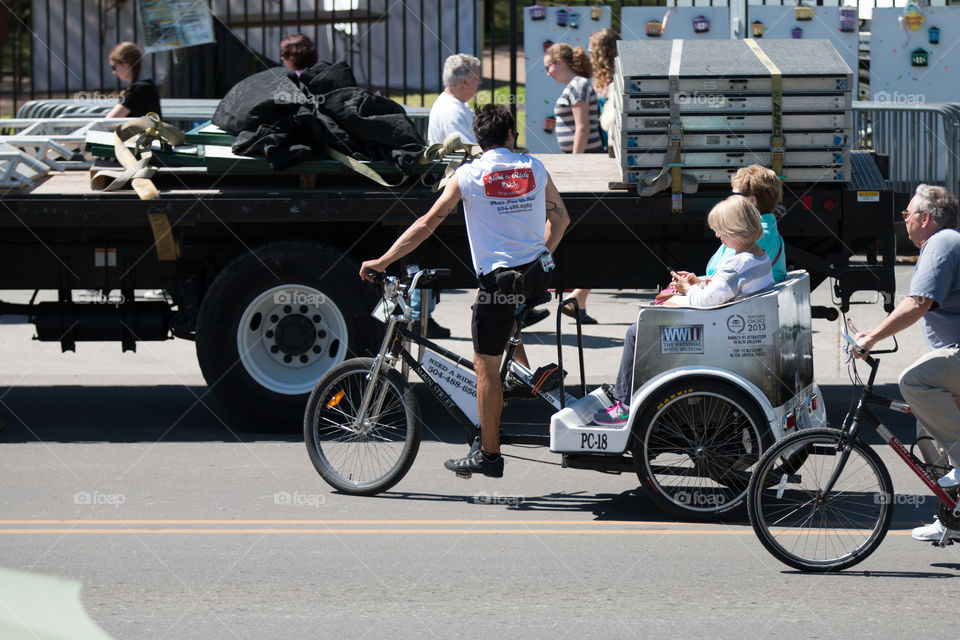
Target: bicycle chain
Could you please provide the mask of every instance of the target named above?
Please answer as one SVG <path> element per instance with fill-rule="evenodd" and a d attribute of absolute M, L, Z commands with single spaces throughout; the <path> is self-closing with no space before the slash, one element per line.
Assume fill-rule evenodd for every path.
<path fill-rule="evenodd" d="M 549 465 L 562 466 L 562 463 L 553 462 L 542 460 L 535 459 L 521 456 L 503 453 L 501 450 L 501 456 L 521 460 L 544 464 Z"/>
<path fill-rule="evenodd" d="M 938 500 L 936 507 L 936 514 L 940 522 L 947 528 L 953 530 L 960 530 L 960 517 L 954 516 L 953 511 L 942 502 Z M 958 488 L 946 489 L 946 493 L 954 499 L 958 497 Z"/>

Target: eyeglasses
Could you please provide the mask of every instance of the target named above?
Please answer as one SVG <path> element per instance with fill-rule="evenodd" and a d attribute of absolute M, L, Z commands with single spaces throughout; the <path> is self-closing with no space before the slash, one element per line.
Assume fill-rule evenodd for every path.
<path fill-rule="evenodd" d="M 554 65 L 558 62 L 555 60 L 545 65 L 545 69 L 549 74 L 549 72 L 553 65 Z"/>
<path fill-rule="evenodd" d="M 922 215 L 923 212 L 912 212 L 907 209 L 908 210 L 904 210 L 900 213 L 902 217 L 905 221 L 913 215 Z"/>

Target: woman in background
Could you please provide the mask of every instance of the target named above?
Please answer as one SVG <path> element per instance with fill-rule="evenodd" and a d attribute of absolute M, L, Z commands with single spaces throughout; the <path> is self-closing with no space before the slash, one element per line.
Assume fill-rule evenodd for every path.
<path fill-rule="evenodd" d="M 617 49 L 616 42 L 622 38 L 615 29 L 605 28 L 593 32 L 589 39 L 589 50 L 593 73 L 593 85 L 598 97 L 598 105 L 600 113 L 601 136 L 604 147 L 607 147 L 607 133 L 615 117 L 612 104 L 608 107 L 608 99 L 614 71 L 614 61 L 617 55 Z"/>
<path fill-rule="evenodd" d="M 316 44 L 307 36 L 301 33 L 287 35 L 281 42 L 281 60 L 284 66 L 293 70 L 299 75 L 306 69 L 318 63 L 318 56 Z"/>
<path fill-rule="evenodd" d="M 565 86 L 555 104 L 556 134 L 560 149 L 565 153 L 602 153 L 604 149 L 600 134 L 598 96 L 591 83 L 592 67 L 589 57 L 581 47 L 571 48 L 568 44 L 557 43 L 548 48 L 543 60 L 546 73 L 557 82 Z M 586 313 L 586 299 L 590 289 L 575 289 L 570 295 L 576 299 L 579 306 L 579 316 L 581 324 L 597 324 L 596 320 Z M 571 307 L 564 307 L 561 313 L 573 317 L 577 315 Z"/>
<path fill-rule="evenodd" d="M 120 42 L 109 52 L 109 60 L 112 72 L 118 78 L 129 85 L 121 94 L 120 100 L 107 115 L 107 118 L 140 117 L 152 112 L 161 115 L 159 94 L 152 79 L 140 77 L 144 53 L 134 42 Z"/>

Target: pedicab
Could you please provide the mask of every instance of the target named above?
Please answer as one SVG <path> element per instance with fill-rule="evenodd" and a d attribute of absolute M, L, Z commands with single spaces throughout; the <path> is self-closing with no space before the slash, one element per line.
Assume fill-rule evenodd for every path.
<path fill-rule="evenodd" d="M 685 519 L 714 520 L 743 505 L 751 472 L 764 450 L 776 440 L 797 430 L 826 424 L 823 403 L 813 377 L 809 276 L 800 270 L 769 291 L 717 307 L 700 309 L 640 306 L 629 421 L 614 428 L 593 423 L 595 413 L 614 404 L 606 384 L 586 394 L 580 326 L 577 322 L 581 391 L 579 398 L 564 389 L 559 312 L 557 316 L 557 363 L 531 370 L 512 359 L 521 333 L 517 328 L 510 340 L 501 371 L 501 381 L 511 378 L 554 407 L 547 434 L 501 432 L 502 444 L 543 444 L 562 457 L 562 466 L 613 473 L 636 472 L 649 498 L 667 513 Z M 419 287 L 432 286 L 445 270 L 426 269 L 405 278 L 383 277 L 377 282 L 384 294 L 374 314 L 388 325 L 381 347 L 375 358 L 354 358 L 334 367 L 318 382 L 305 409 L 304 436 L 311 462 L 328 485 L 352 495 L 374 495 L 390 489 L 405 476 L 418 452 L 423 424 L 418 401 L 401 369 L 405 367 L 417 375 L 465 430 L 466 442 L 478 447 L 479 422 L 476 403 L 476 379 L 471 360 L 446 349 L 408 328 L 411 317 L 410 292 Z M 548 302 L 549 296 L 517 307 L 518 327 L 529 307 Z M 422 352 L 415 357 L 408 346 L 418 344 Z"/>

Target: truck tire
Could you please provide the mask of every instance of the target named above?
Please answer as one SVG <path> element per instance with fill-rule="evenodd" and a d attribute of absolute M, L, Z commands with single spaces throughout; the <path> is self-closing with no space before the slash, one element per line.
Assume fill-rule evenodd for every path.
<path fill-rule="evenodd" d="M 197 319 L 197 353 L 200 367 L 208 386 L 221 403 L 247 427 L 272 432 L 296 432 L 301 428 L 306 402 L 317 381 L 332 367 L 351 357 L 365 355 L 377 348 L 381 332 L 369 313 L 376 300 L 372 290 L 368 293 L 358 278 L 359 266 L 339 252 L 317 244 L 298 242 L 276 242 L 258 248 L 230 262 L 212 283 L 204 297 Z"/>

